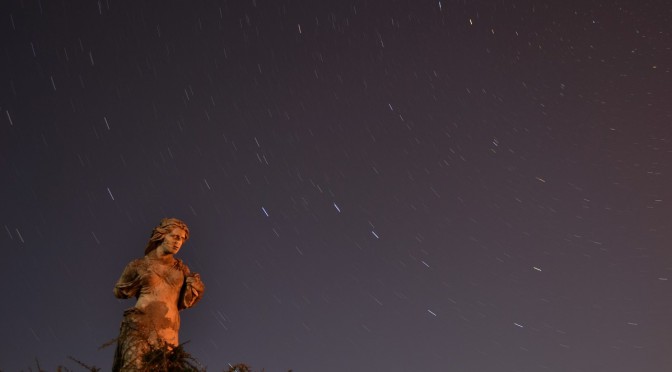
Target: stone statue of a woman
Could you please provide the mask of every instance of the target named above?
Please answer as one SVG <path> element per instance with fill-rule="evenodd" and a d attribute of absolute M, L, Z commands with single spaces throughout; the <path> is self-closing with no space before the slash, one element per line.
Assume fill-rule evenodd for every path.
<path fill-rule="evenodd" d="M 180 325 L 179 311 L 194 306 L 202 297 L 205 288 L 198 274 L 190 272 L 189 268 L 180 260 L 173 257 L 189 237 L 189 230 L 184 222 L 173 218 L 164 218 L 153 230 L 143 258 L 134 260 L 127 265 L 114 288 L 114 296 L 124 299 L 134 297 L 138 299 L 134 307 L 126 310 L 122 321 L 114 359 L 113 371 L 145 371 L 143 356 L 152 349 L 166 347 L 170 349 L 178 345 L 178 333 Z"/>

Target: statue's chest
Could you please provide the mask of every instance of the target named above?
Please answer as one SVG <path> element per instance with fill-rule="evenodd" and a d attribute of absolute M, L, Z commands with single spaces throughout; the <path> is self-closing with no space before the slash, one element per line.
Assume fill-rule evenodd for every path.
<path fill-rule="evenodd" d="M 146 286 L 156 289 L 167 286 L 179 289 L 182 285 L 184 280 L 184 274 L 179 270 L 167 265 L 148 265 L 143 276 L 143 281 Z"/>

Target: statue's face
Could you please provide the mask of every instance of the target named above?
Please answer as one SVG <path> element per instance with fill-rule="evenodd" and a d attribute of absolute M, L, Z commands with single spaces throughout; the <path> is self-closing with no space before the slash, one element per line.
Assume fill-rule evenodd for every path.
<path fill-rule="evenodd" d="M 158 247 L 160 255 L 173 255 L 177 253 L 186 239 L 186 233 L 183 229 L 179 228 L 174 228 L 172 231 L 165 235 L 163 240 L 160 246 Z"/>

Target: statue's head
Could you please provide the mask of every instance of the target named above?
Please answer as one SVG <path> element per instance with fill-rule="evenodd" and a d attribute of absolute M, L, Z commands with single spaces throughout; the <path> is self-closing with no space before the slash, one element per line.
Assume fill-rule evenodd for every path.
<path fill-rule="evenodd" d="M 178 228 L 184 230 L 187 240 L 189 237 L 189 230 L 186 224 L 182 221 L 178 219 L 174 218 L 163 218 L 158 226 L 154 228 L 151 234 L 150 239 L 145 250 L 145 255 L 146 255 L 156 249 L 163 241 L 165 236 L 170 233 L 173 229 Z"/>

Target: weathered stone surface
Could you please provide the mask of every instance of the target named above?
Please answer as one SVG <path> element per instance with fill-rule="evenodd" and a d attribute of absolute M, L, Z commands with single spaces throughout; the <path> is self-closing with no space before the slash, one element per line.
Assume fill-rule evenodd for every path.
<path fill-rule="evenodd" d="M 146 369 L 143 362 L 143 356 L 152 348 L 159 348 L 165 345 L 172 347 L 179 345 L 178 335 L 180 324 L 179 311 L 193 306 L 202 298 L 204 286 L 198 274 L 190 272 L 188 267 L 180 260 L 174 257 L 189 236 L 188 227 L 182 221 L 173 218 L 162 220 L 160 225 L 154 229 L 143 258 L 134 260 L 127 265 L 114 288 L 114 295 L 122 299 L 136 297 L 137 301 L 134 307 L 126 310 L 121 325 L 112 371 L 142 371 Z"/>

